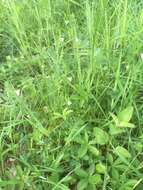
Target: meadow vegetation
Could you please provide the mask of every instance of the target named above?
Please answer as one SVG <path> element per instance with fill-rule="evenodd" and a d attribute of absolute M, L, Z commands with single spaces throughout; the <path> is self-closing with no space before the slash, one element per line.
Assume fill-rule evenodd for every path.
<path fill-rule="evenodd" d="M 0 190 L 139 190 L 143 190 L 143 1 L 139 0 L 0 0 Z"/>

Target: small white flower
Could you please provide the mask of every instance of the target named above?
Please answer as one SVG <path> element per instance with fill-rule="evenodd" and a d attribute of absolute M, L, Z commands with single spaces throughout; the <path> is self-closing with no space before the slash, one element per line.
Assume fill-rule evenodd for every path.
<path fill-rule="evenodd" d="M 67 102 L 68 107 L 69 106 L 73 103 L 69 100 Z"/>
<path fill-rule="evenodd" d="M 143 53 L 141 53 L 140 56 L 143 61 Z"/>
<path fill-rule="evenodd" d="M 129 70 L 129 65 L 127 65 L 126 68 L 126 70 Z"/>
<path fill-rule="evenodd" d="M 67 77 L 67 79 L 71 82 L 72 81 L 72 77 Z"/>
<path fill-rule="evenodd" d="M 16 95 L 19 96 L 20 96 L 20 90 L 18 90 L 20 89 L 16 90 Z"/>
<path fill-rule="evenodd" d="M 78 38 L 77 38 L 75 38 L 75 42 L 77 42 L 78 44 L 79 40 Z"/>
<path fill-rule="evenodd" d="M 60 42 L 64 42 L 64 37 L 61 37 L 60 40 Z"/>

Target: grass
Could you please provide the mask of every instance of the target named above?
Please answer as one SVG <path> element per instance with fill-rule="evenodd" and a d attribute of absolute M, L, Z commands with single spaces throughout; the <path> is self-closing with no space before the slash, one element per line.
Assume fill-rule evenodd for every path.
<path fill-rule="evenodd" d="M 138 0 L 58 0 L 0 0 L 0 7 L 0 101 L 0 189 L 9 190 L 129 190 L 138 190 L 143 189 L 143 128 L 143 106 L 142 102 L 143 66 L 143 2 Z"/>

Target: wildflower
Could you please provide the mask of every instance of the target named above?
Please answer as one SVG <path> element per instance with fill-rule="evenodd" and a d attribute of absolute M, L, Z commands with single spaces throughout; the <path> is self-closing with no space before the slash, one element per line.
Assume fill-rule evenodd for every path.
<path fill-rule="evenodd" d="M 67 77 L 67 79 L 71 82 L 72 81 L 72 77 Z"/>
<path fill-rule="evenodd" d="M 78 44 L 79 40 L 78 38 L 77 38 L 75 38 L 75 42 L 77 42 Z"/>
<path fill-rule="evenodd" d="M 73 104 L 72 103 L 69 99 L 67 102 L 68 107 L 69 106 Z"/>
<path fill-rule="evenodd" d="M 129 70 L 129 65 L 127 65 L 126 68 L 126 70 Z"/>
<path fill-rule="evenodd" d="M 19 96 L 20 96 L 20 89 L 16 90 L 16 95 Z"/>
<path fill-rule="evenodd" d="M 60 40 L 60 42 L 64 42 L 64 37 L 61 37 Z"/>

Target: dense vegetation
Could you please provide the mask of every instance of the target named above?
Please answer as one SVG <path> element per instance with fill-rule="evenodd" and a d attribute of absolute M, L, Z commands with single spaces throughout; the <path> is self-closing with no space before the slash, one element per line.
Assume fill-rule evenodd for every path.
<path fill-rule="evenodd" d="M 143 184 L 143 102 L 143 1 L 139 0 L 0 0 L 0 116 L 0 189 L 9 190 L 129 190 L 143 190 Z"/>

